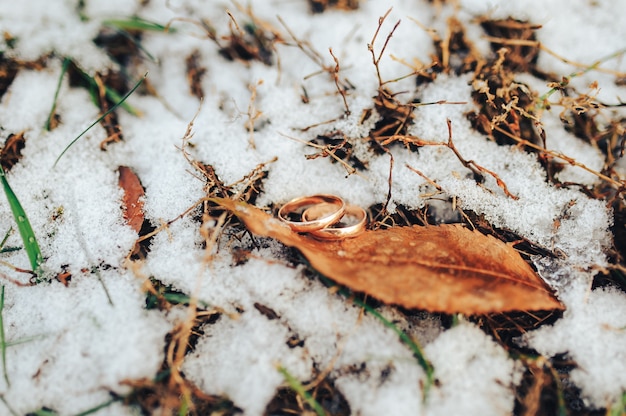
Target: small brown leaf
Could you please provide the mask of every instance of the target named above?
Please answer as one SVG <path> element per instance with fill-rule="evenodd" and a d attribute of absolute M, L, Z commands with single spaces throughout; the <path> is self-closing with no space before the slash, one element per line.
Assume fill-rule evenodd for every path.
<path fill-rule="evenodd" d="M 386 303 L 436 312 L 472 314 L 484 314 L 498 312 L 563 309 L 563 305 L 555 298 L 549 288 L 512 247 L 493 237 L 469 230 L 460 225 L 397 227 L 366 232 L 354 238 L 335 241 L 321 241 L 294 232 L 286 225 L 254 206 L 216 197 L 213 201 L 230 210 L 242 220 L 250 231 L 258 235 L 271 237 L 300 250 L 314 268 L 327 277 L 356 291 L 366 293 Z"/>
<path fill-rule="evenodd" d="M 121 166 L 118 168 L 119 174 L 119 186 L 124 190 L 123 203 L 123 211 L 124 217 L 128 224 L 138 233 L 140 232 L 144 219 L 143 207 L 144 205 L 143 198 L 144 194 L 144 190 L 136 174 L 129 167 Z"/>
<path fill-rule="evenodd" d="M 190 93 L 200 100 L 204 99 L 204 93 L 202 85 L 202 79 L 207 69 L 201 65 L 201 58 L 199 50 L 196 49 L 192 54 L 187 57 L 185 61 L 186 65 L 186 77 L 189 85 Z"/>
<path fill-rule="evenodd" d="M 68 287 L 72 277 L 71 273 L 67 271 L 62 271 L 57 274 L 56 279 L 66 287 Z"/>
<path fill-rule="evenodd" d="M 25 140 L 24 131 L 14 134 L 10 134 L 7 138 L 1 151 L 0 152 L 0 163 L 3 169 L 7 172 L 17 163 L 18 163 L 22 156 L 22 151 L 25 146 Z"/>

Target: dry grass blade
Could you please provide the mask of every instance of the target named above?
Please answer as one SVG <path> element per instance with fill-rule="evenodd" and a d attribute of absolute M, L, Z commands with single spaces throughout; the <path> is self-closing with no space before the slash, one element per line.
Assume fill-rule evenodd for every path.
<path fill-rule="evenodd" d="M 464 166 L 472 171 L 476 175 L 482 176 L 483 173 L 487 174 L 491 176 L 495 179 L 497 184 L 509 198 L 516 200 L 520 199 L 516 195 L 512 194 L 508 189 L 505 182 L 494 172 L 478 164 L 472 160 L 467 160 L 462 157 L 460 153 L 455 146 L 452 140 L 452 131 L 451 122 L 448 118 L 447 124 L 449 135 L 447 145 L 447 147 L 451 149 L 455 155 Z"/>
<path fill-rule="evenodd" d="M 212 198 L 212 201 L 230 210 L 242 220 L 250 231 L 258 235 L 271 237 L 300 250 L 316 270 L 335 281 L 356 291 L 367 293 L 386 303 L 436 312 L 472 314 L 483 314 L 496 312 L 564 309 L 542 280 L 512 247 L 490 236 L 486 236 L 458 225 L 449 225 L 422 227 L 395 227 L 366 232 L 354 238 L 337 241 L 320 241 L 294 232 L 286 225 L 254 206 L 226 199 Z"/>

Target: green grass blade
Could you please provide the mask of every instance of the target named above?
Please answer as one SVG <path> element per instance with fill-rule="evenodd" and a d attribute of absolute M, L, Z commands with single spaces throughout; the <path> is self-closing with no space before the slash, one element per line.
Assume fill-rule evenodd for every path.
<path fill-rule="evenodd" d="M 158 62 L 158 59 L 153 56 L 149 51 L 145 49 L 137 37 L 130 33 L 129 31 L 133 32 L 154 31 L 159 32 L 172 33 L 176 30 L 168 26 L 164 26 L 160 24 L 148 21 L 138 17 L 134 17 L 129 19 L 112 19 L 103 21 L 103 24 L 117 30 L 121 35 L 125 37 L 131 42 L 136 45 L 138 49 L 144 53 L 152 62 Z"/>
<path fill-rule="evenodd" d="M 71 61 L 67 56 L 63 61 L 61 72 L 57 85 L 55 92 L 51 109 L 48 117 L 44 126 L 45 131 L 50 131 L 51 120 L 54 116 L 55 111 L 59 93 L 62 85 L 62 81 Z"/>
<path fill-rule="evenodd" d="M 21 247 L 15 247 L 11 246 L 9 247 L 4 247 L 0 249 L 0 253 L 8 253 L 21 250 L 23 248 Z"/>
<path fill-rule="evenodd" d="M 6 344 L 4 327 L 3 316 L 4 302 L 5 288 L 3 284 L 0 290 L 0 344 L 2 357 L 2 361 L 3 373 L 6 384 L 10 387 L 10 383 L 7 370 L 6 363 L 6 352 L 7 344 Z"/>
<path fill-rule="evenodd" d="M 50 336 L 50 335 L 43 334 L 41 335 L 37 335 L 23 338 L 18 340 L 5 342 L 5 344 L 6 348 L 7 348 L 31 342 L 37 340 L 46 338 Z"/>
<path fill-rule="evenodd" d="M 301 383 L 283 367 L 279 365 L 278 370 L 283 376 L 289 385 L 291 389 L 292 389 L 305 400 L 308 405 L 314 410 L 317 416 L 326 416 L 326 413 L 320 404 L 312 397 Z"/>
<path fill-rule="evenodd" d="M 434 382 L 434 367 L 426 357 L 422 349 L 415 341 L 399 328 L 374 309 L 361 300 L 352 297 L 352 302 L 362 308 L 368 313 L 380 320 L 384 325 L 394 331 L 405 345 L 412 351 L 415 358 L 420 366 L 424 371 L 426 375 L 426 380 L 423 391 L 423 399 L 425 402 L 429 391 Z M 319 274 L 322 281 L 329 286 L 338 286 L 333 281 L 323 275 Z M 349 298 L 351 297 L 350 292 L 343 287 L 339 289 L 339 293 Z"/>
<path fill-rule="evenodd" d="M 424 384 L 423 397 L 425 401 L 430 388 L 434 382 L 434 368 L 423 352 L 422 348 L 410 337 L 403 331 L 385 317 L 361 300 L 356 299 L 352 299 L 353 302 L 364 309 L 383 323 L 387 327 L 394 331 L 398 336 L 402 342 L 410 348 L 419 365 L 424 371 L 426 375 L 426 383 Z"/>
<path fill-rule="evenodd" d="M 121 95 L 111 88 L 105 85 L 104 86 L 106 96 L 111 102 L 118 103 L 122 109 L 135 116 L 141 115 L 141 113 L 125 102 Z M 75 69 L 84 81 L 88 84 L 88 88 L 95 105 L 98 106 L 99 96 L 99 86 L 95 79 L 85 72 L 80 69 L 77 65 L 73 65 Z M 145 75 L 141 81 L 146 77 Z"/>
<path fill-rule="evenodd" d="M 154 63 L 158 63 L 158 59 L 153 56 L 148 50 L 144 48 L 142 44 L 137 38 L 133 36 L 128 32 L 126 30 L 118 29 L 118 32 L 132 43 L 137 46 L 137 48 L 145 54 L 149 59 L 151 61 Z"/>
<path fill-rule="evenodd" d="M 6 407 L 9 411 L 12 416 L 20 416 L 9 404 L 6 400 L 2 394 L 0 394 L 0 400 Z"/>
<path fill-rule="evenodd" d="M 103 23 L 104 25 L 126 31 L 130 30 L 135 31 L 150 31 L 167 32 L 171 33 L 175 32 L 175 29 L 167 27 L 157 23 L 146 20 L 139 17 L 132 17 L 128 19 L 112 19 L 104 20 Z"/>
<path fill-rule="evenodd" d="M 57 158 L 53 165 L 53 169 L 62 157 L 73 144 L 74 144 L 85 134 L 93 127 L 118 107 L 123 104 L 126 99 L 136 90 L 147 77 L 147 72 L 142 79 L 140 79 L 130 91 L 105 113 L 95 121 L 69 144 Z"/>
<path fill-rule="evenodd" d="M 21 247 L 15 247 L 11 246 L 5 247 L 5 245 L 8 239 L 12 233 L 13 231 L 13 227 L 10 227 L 0 243 L 0 253 L 7 253 L 21 250 L 23 248 Z"/>
<path fill-rule="evenodd" d="M 0 165 L 0 180 L 1 182 L 12 212 L 16 222 L 33 271 L 34 273 L 38 273 L 43 258 L 34 233 L 25 212 L 22 207 L 17 197 L 11 188 L 7 180 L 3 169 Z"/>
<path fill-rule="evenodd" d="M 184 416 L 188 415 L 189 406 L 185 395 L 182 395 L 181 400 L 181 404 L 179 409 L 178 410 L 178 416 Z"/>
<path fill-rule="evenodd" d="M 539 109 L 545 108 L 545 103 L 554 93 L 567 86 L 573 78 L 580 76 L 595 69 L 599 67 L 599 65 L 607 61 L 618 57 L 626 52 L 626 47 L 619 50 L 599 59 L 592 64 L 581 70 L 570 73 L 569 75 L 563 78 L 561 82 L 559 82 L 559 87 L 552 88 L 537 99 L 536 107 Z"/>
<path fill-rule="evenodd" d="M 140 116 L 141 112 L 136 109 L 125 102 L 125 101 L 129 94 L 127 96 L 123 97 L 119 94 L 113 89 L 105 85 L 105 93 L 108 99 L 114 102 L 119 103 L 121 108 L 122 108 L 129 113 L 135 116 Z M 141 83 L 145 79 L 145 75 L 139 82 L 139 85 L 137 85 L 131 90 L 131 94 Z"/>
<path fill-rule="evenodd" d="M 79 413 L 74 416 L 85 416 L 96 413 L 97 412 L 109 406 L 119 400 L 113 399 L 108 401 L 85 411 Z"/>
<path fill-rule="evenodd" d="M 34 412 L 28 413 L 29 416 L 31 415 L 34 416 L 60 416 L 58 415 L 60 414 L 53 410 L 49 410 L 45 409 L 42 408 Z"/>
<path fill-rule="evenodd" d="M 13 230 L 13 226 L 12 228 L 11 226 L 5 235 L 0 243 L 0 249 L 4 249 L 4 246 L 9 237 L 12 234 Z"/>
<path fill-rule="evenodd" d="M 607 409 L 607 416 L 624 416 L 626 413 L 626 390 L 624 393 L 623 391 L 621 398 L 616 401 L 610 408 L 611 409 Z"/>

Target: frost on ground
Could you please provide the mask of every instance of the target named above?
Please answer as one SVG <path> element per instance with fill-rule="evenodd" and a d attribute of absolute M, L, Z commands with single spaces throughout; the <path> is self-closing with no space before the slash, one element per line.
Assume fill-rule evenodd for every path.
<path fill-rule="evenodd" d="M 279 366 L 301 382 L 331 386 L 328 413 L 363 415 L 504 415 L 528 409 L 528 364 L 533 353 L 546 358 L 545 374 L 557 374 L 559 360 L 573 360 L 577 367 L 560 375 L 579 409 L 609 408 L 622 399 L 626 388 L 626 294 L 615 284 L 598 288 L 594 276 L 616 267 L 612 226 L 625 223 L 608 205 L 616 184 L 554 155 L 562 153 L 615 181 L 626 175 L 624 161 L 606 171 L 607 148 L 624 140 L 624 51 L 626 2 L 553 1 L 549 2 L 461 1 L 457 2 L 398 1 L 382 25 L 372 49 L 379 54 L 396 21 L 403 20 L 385 46 L 378 68 L 397 105 L 416 104 L 402 134 L 428 142 L 447 142 L 449 119 L 455 147 L 463 158 L 482 166 L 483 182 L 446 146 L 373 143 L 372 132 L 390 120 L 373 103 L 381 87 L 368 45 L 389 5 L 376 1 L 360 1 L 358 9 L 329 8 L 322 13 L 311 13 L 311 3 L 353 3 L 316 1 L 252 1 L 249 8 L 235 3 L 186 0 L 141 2 L 59 0 L 1 3 L 0 124 L 2 139 L 24 131 L 25 147 L 7 176 L 31 222 L 45 258 L 45 282 L 28 287 L 28 277 L 9 267 L 30 268 L 23 250 L 1 252 L 5 298 L 2 316 L 6 340 L 0 389 L 0 414 L 24 414 L 47 408 L 59 414 L 75 414 L 106 403 L 96 414 L 138 414 L 140 405 L 152 412 L 172 404 L 156 400 L 177 382 L 158 383 L 173 372 L 198 389 L 188 388 L 209 412 L 211 403 L 228 403 L 227 414 L 263 415 L 275 403 L 294 406 L 277 393 L 286 386 Z M 489 327 L 497 318 L 465 318 L 378 305 L 376 310 L 423 346 L 437 381 L 423 401 L 427 374 L 393 330 L 320 281 L 293 251 L 270 239 L 253 238 L 240 227 L 225 228 L 213 246 L 210 236 L 220 221 L 203 219 L 201 206 L 193 206 L 207 193 L 233 183 L 232 191 L 254 194 L 256 206 L 274 208 L 295 197 L 317 193 L 336 194 L 353 204 L 378 209 L 386 203 L 390 215 L 428 213 L 434 222 L 473 221 L 483 229 L 502 230 L 525 242 L 538 273 L 553 287 L 567 308 L 562 317 L 508 339 Z M 480 111 L 472 71 L 459 69 L 472 53 L 492 59 L 496 56 L 477 18 L 513 19 L 543 26 L 534 32 L 542 45 L 532 71 L 522 71 L 514 76 L 522 91 L 539 98 L 553 87 L 540 74 L 554 74 L 555 82 L 606 57 L 598 67 L 569 79 L 567 94 L 582 101 L 558 101 L 559 90 L 549 98 L 554 106 L 540 112 L 550 158 L 515 143 L 498 143 L 476 129 L 466 114 Z M 62 78 L 55 110 L 60 122 L 51 132 L 45 129 L 65 56 L 91 76 L 109 71 L 127 76 L 129 87 L 148 71 L 147 84 L 128 101 L 142 116 L 116 111 L 124 139 L 99 150 L 108 133 L 98 124 L 76 142 L 53 169 L 55 160 L 67 145 L 100 115 L 93 96 L 67 74 Z M 138 238 L 123 217 L 117 167 L 131 166 L 145 188 L 144 213 L 156 232 L 145 260 L 130 265 L 127 258 Z M 134 56 L 123 56 L 123 67 L 93 41 L 113 21 L 134 16 L 163 24 L 171 22 L 176 33 L 142 31 Z M 616 142 L 595 144 L 574 135 L 563 103 L 595 115 L 600 130 L 616 125 Z M 191 345 L 173 370 L 174 343 L 187 321 L 189 296 L 194 295 L 211 320 L 197 318 Z M 428 66 L 441 52 L 433 38 L 446 39 L 456 22 L 464 28 L 463 35 L 474 50 L 455 50 L 442 74 Z M 146 279 L 185 300 L 165 308 L 147 308 Z M 16 225 L 8 205 L 0 203 L 0 237 Z M 216 175 L 208 181 L 187 159 L 212 167 Z M 21 247 L 19 233 L 13 232 L 3 247 Z M 232 45 L 236 39 L 247 39 L 247 51 Z M 193 137 L 181 140 L 193 119 Z M 556 381 L 550 395 L 564 394 Z M 337 145 L 334 163 L 328 145 Z M 191 86 L 204 93 L 201 102 Z M 65 286 L 59 276 L 72 276 Z"/>

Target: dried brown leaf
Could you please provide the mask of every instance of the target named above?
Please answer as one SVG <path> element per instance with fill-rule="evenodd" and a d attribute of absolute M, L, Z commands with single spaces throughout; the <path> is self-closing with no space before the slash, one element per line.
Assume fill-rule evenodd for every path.
<path fill-rule="evenodd" d="M 10 134 L 7 138 L 0 152 L 0 163 L 3 169 L 7 172 L 17 163 L 18 163 L 22 156 L 22 151 L 25 146 L 25 132 L 23 131 L 16 134 Z"/>
<path fill-rule="evenodd" d="M 366 293 L 386 303 L 436 312 L 474 314 L 482 314 L 498 312 L 563 309 L 561 303 L 554 297 L 549 288 L 512 247 L 493 237 L 469 230 L 460 225 L 396 227 L 365 232 L 357 237 L 338 241 L 321 241 L 293 232 L 288 226 L 254 206 L 216 197 L 213 201 L 234 212 L 254 234 L 274 238 L 289 246 L 296 247 L 320 273 L 353 290 Z"/>
<path fill-rule="evenodd" d="M 128 224 L 138 233 L 140 232 L 144 220 L 143 203 L 144 190 L 137 176 L 130 167 L 122 166 L 118 167 L 119 177 L 119 186 L 124 190 L 123 203 L 123 209 L 124 217 Z"/>
<path fill-rule="evenodd" d="M 204 91 L 202 85 L 202 79 L 207 69 L 201 65 L 201 56 L 199 50 L 195 49 L 192 54 L 187 57 L 185 61 L 186 65 L 186 76 L 189 87 L 190 93 L 200 100 L 202 100 L 204 96 Z"/>

